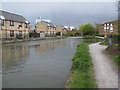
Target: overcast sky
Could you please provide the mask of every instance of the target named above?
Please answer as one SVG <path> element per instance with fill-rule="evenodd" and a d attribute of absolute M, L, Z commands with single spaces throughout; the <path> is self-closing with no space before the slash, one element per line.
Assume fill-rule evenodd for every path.
<path fill-rule="evenodd" d="M 61 25 L 68 25 L 78 27 L 78 25 L 80 25 L 90 23 L 92 24 L 97 23 L 101 23 L 109 21 L 116 20 L 117 18 L 117 10 L 116 3 L 114 2 L 73 2 L 75 3 L 71 2 L 3 2 L 2 5 L 2 10 L 4 10 L 10 12 L 11 12 L 22 15 L 23 16 L 29 20 L 27 21 L 30 21 L 33 27 L 35 24 L 35 19 L 38 17 L 42 17 L 48 19 L 49 19 L 54 23 L 52 24 Z"/>

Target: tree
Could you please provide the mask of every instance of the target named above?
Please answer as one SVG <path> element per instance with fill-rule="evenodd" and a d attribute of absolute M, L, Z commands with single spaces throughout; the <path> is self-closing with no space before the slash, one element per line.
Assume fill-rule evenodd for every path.
<path fill-rule="evenodd" d="M 83 35 L 92 35 L 95 31 L 95 29 L 93 25 L 89 24 L 87 24 L 79 26 L 79 29 L 82 31 Z"/>

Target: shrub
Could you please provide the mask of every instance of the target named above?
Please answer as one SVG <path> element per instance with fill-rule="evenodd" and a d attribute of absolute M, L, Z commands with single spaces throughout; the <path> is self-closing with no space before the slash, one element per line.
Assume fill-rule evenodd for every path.
<path fill-rule="evenodd" d="M 104 37 L 106 35 L 102 34 L 96 34 L 96 36 Z"/>

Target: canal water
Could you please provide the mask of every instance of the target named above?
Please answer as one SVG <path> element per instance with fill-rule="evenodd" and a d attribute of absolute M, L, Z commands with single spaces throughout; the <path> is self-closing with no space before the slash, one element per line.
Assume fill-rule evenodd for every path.
<path fill-rule="evenodd" d="M 2 49 L 3 71 L 3 80 L 2 84 L 3 88 L 63 88 L 68 77 L 70 72 L 72 61 L 72 57 L 74 56 L 76 49 L 77 45 L 80 43 L 82 43 L 82 39 L 74 38 L 65 38 L 67 39 L 48 40 L 33 41 L 27 42 L 14 43 L 10 44 L 6 44 L 2 45 Z"/>

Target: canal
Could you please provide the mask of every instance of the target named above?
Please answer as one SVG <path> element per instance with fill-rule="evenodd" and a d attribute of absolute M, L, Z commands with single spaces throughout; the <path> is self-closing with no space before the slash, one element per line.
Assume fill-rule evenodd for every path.
<path fill-rule="evenodd" d="M 8 44 L 4 44 L 2 45 L 2 49 L 3 71 L 3 80 L 2 84 L 3 88 L 63 88 L 68 77 L 69 76 L 72 62 L 72 57 L 74 56 L 76 49 L 77 45 L 83 41 L 82 39 L 74 38 L 67 38 L 63 39 L 47 40 L 34 41 L 28 42 L 24 42 Z"/>

